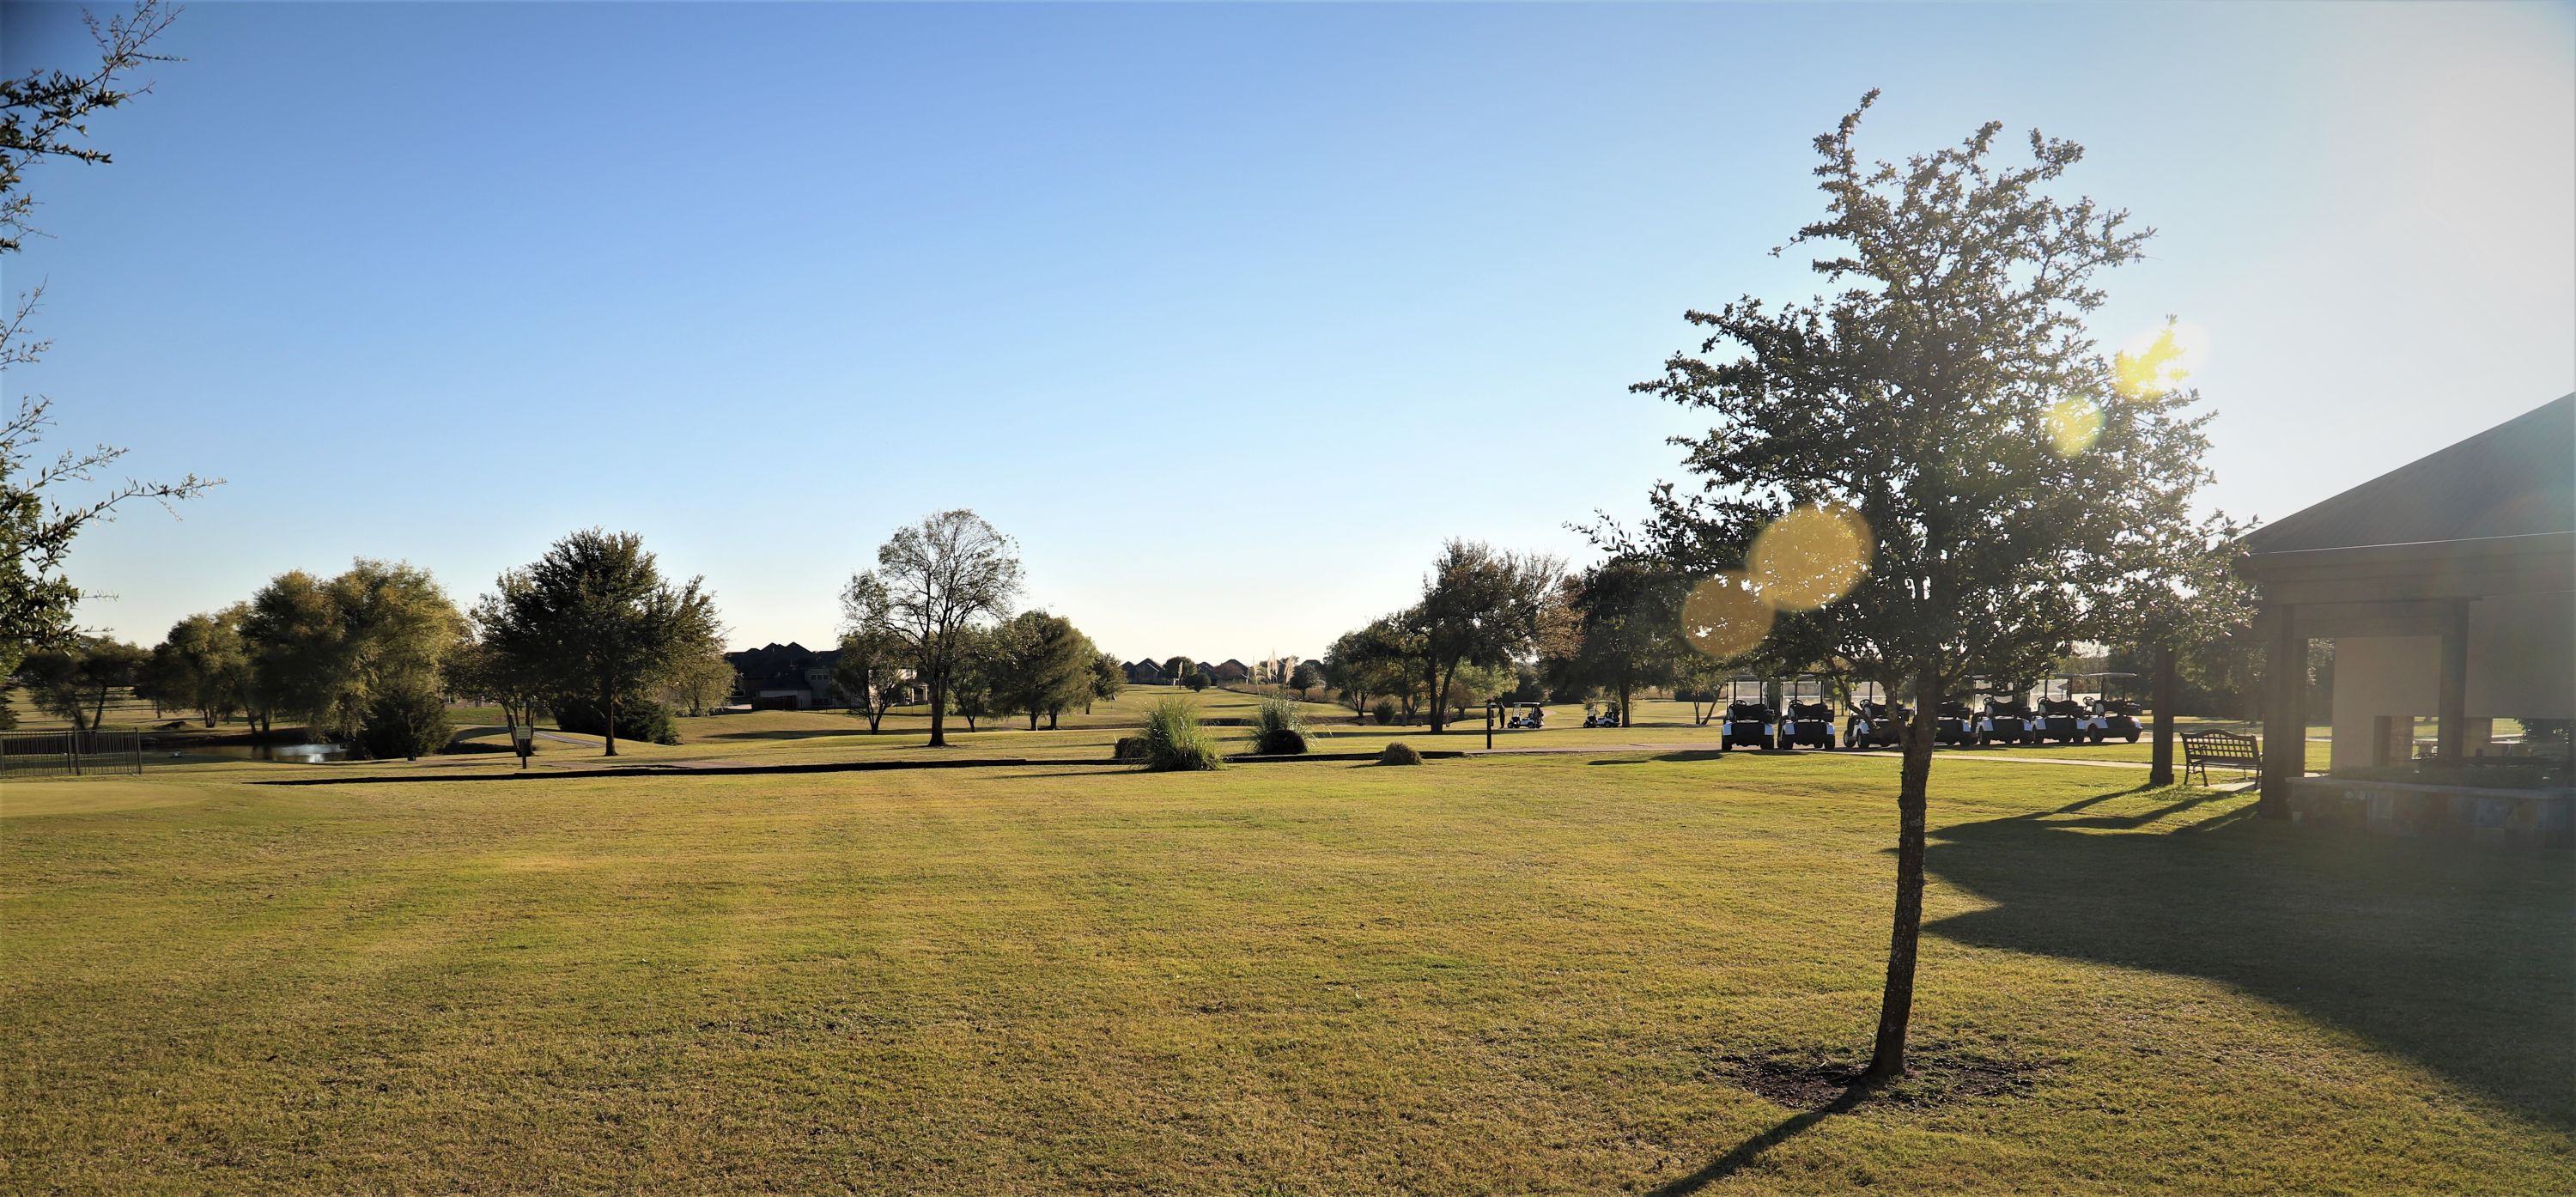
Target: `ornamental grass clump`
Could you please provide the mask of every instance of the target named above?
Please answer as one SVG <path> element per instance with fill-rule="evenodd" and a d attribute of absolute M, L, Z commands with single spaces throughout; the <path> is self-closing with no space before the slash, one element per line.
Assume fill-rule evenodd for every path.
<path fill-rule="evenodd" d="M 1211 739 L 1201 725 L 1195 706 L 1187 700 L 1169 697 L 1149 708 L 1146 714 L 1144 736 L 1147 768 L 1151 771 L 1184 771 L 1213 770 L 1221 767 L 1221 758 Z"/>
<path fill-rule="evenodd" d="M 1296 703 L 1282 696 L 1272 695 L 1261 699 L 1255 718 L 1255 753 L 1265 755 L 1285 755 L 1306 753 L 1308 747 L 1304 716 Z"/>
<path fill-rule="evenodd" d="M 1403 742 L 1389 742 L 1382 750 L 1378 759 L 1379 765 L 1410 766 L 1420 765 L 1424 762 L 1419 752 Z"/>

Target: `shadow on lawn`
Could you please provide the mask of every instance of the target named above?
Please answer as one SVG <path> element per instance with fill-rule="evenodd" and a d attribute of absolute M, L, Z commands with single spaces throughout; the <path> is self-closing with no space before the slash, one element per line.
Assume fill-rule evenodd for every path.
<path fill-rule="evenodd" d="M 2576 996 L 2576 920 L 2567 916 L 2576 881 L 2567 856 L 2307 829 L 2255 820 L 2251 797 L 2179 790 L 2170 802 L 2134 789 L 2101 793 L 2050 812 L 1941 827 L 1927 851 L 1927 869 L 1942 881 L 1997 905 L 1930 923 L 1926 930 L 1960 942 L 2211 979 L 2345 1030 L 2534 1119 L 2560 1127 L 2576 1123 L 2576 1045 L 2565 1032 L 2566 1012 Z"/>
<path fill-rule="evenodd" d="M 1650 1191 L 1649 1197 L 1684 1197 L 1737 1173 L 1769 1149 L 1805 1131 L 1828 1117 L 1850 1111 L 1868 1098 L 1872 1088 L 1856 1083 L 1824 1107 L 1795 1114 L 1759 1135 L 1740 1144 L 1725 1155 L 1689 1175 L 1665 1183 Z"/>

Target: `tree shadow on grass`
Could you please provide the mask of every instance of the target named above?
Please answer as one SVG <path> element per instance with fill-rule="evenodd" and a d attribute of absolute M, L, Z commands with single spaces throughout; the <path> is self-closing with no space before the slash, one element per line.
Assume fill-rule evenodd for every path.
<path fill-rule="evenodd" d="M 1873 1087 L 1866 1082 L 1853 1084 L 1826 1106 L 1793 1115 L 1760 1134 L 1736 1146 L 1723 1156 L 1694 1172 L 1667 1182 L 1650 1191 L 1649 1197 L 1684 1197 L 1734 1175 L 1752 1163 L 1767 1150 L 1804 1132 L 1829 1117 L 1850 1111 L 1867 1099 Z"/>
<path fill-rule="evenodd" d="M 1636 765 L 1650 763 L 1681 763 L 1720 760 L 1730 755 L 1735 755 L 1753 750 L 1738 750 L 1732 753 L 1714 749 L 1690 749 L 1665 752 L 1649 756 L 1643 755 L 1620 757 L 1607 757 L 1586 762 L 1592 766 Z"/>
<path fill-rule="evenodd" d="M 2049 812 L 1954 825 L 1935 831 L 1926 868 L 1942 881 L 1996 905 L 1929 924 L 1928 930 L 1958 942 L 2211 979 L 2342 1029 L 2534 1119 L 2559 1127 L 2576 1126 L 2576 1044 L 2566 1032 L 2567 1012 L 2576 1001 L 2576 920 L 2568 917 L 2576 876 L 2567 855 L 2299 828 L 2253 818 L 2250 796 L 2132 789 L 2101 793 Z"/>

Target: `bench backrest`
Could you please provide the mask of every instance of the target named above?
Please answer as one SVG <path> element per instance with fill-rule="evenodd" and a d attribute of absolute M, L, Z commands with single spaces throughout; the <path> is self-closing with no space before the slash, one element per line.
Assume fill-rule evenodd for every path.
<path fill-rule="evenodd" d="M 2203 761 L 2220 764 L 2259 767 L 2258 741 L 2255 737 L 2238 733 L 2212 730 L 2183 733 L 2182 738 L 2187 761 Z"/>

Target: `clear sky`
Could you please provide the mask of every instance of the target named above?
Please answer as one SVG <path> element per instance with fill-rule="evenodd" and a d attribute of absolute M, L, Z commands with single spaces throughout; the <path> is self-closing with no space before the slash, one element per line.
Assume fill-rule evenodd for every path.
<path fill-rule="evenodd" d="M 2115 346 L 2173 313 L 2207 330 L 2218 507 L 2273 518 L 2576 388 L 2576 17 L 2566 5 L 1070 6 L 194 4 L 174 29 L 152 94 L 93 123 L 112 167 L 42 166 L 28 180 L 48 234 L 6 264 L 10 291 L 45 282 L 51 356 L 5 381 L 59 401 L 61 442 L 130 445 L 132 473 L 229 478 L 176 521 L 147 507 L 82 538 L 72 559 L 86 623 L 150 645 L 180 616 L 242 599 L 275 572 L 400 557 L 432 569 L 462 604 L 574 527 L 637 530 L 670 571 L 706 576 L 739 643 L 831 640 L 838 588 L 897 524 L 967 505 L 1022 542 L 1033 602 L 1066 614 L 1120 656 L 1315 654 L 1338 632 L 1406 602 L 1444 536 L 1584 556 L 1570 521 L 1637 514 L 1688 415 L 1625 392 L 1691 338 L 1679 314 L 1742 294 L 1810 295 L 1809 275 L 1766 251 L 1819 211 L 1809 144 L 1871 86 L 1886 89 L 1863 137 L 1887 157 L 1950 142 L 1989 118 L 2085 143 L 2074 186 L 2160 229 L 2151 260 L 2116 273 L 2096 333 Z M 7 71 L 61 58 L 63 14 L 13 2 L 0 32 Z"/>

